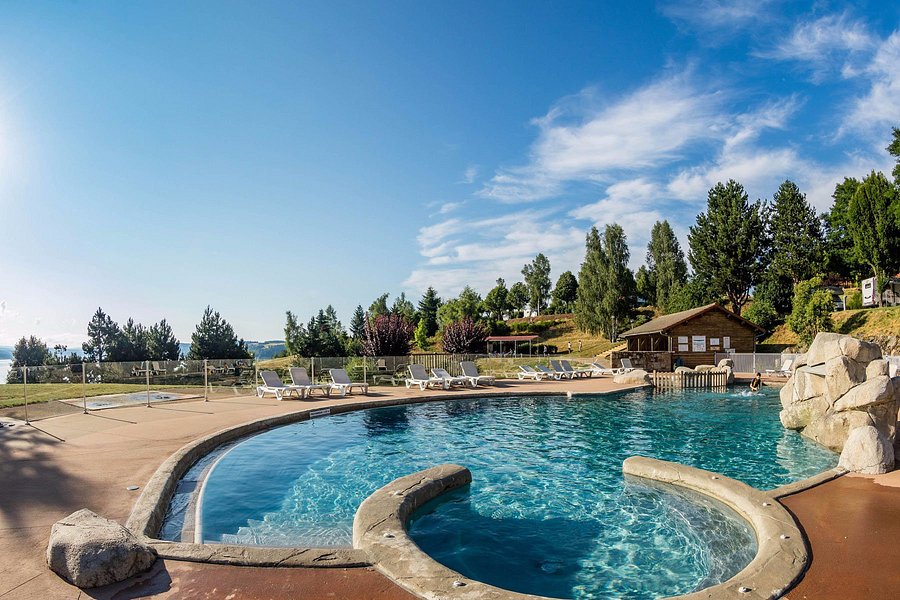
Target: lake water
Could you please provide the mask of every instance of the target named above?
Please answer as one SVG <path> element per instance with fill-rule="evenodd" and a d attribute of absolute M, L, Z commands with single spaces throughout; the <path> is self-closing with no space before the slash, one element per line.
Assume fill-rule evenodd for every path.
<path fill-rule="evenodd" d="M 12 364 L 12 360 L 8 359 L 0 359 L 0 384 L 6 384 L 7 380 L 7 376 Z"/>

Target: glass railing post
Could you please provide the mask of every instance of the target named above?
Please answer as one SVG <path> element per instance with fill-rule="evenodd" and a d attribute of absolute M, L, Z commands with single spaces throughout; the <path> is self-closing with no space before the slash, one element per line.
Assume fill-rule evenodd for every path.
<path fill-rule="evenodd" d="M 82 384 L 83 406 L 83 413 L 88 415 L 88 411 L 86 407 L 86 366 L 84 362 L 82 362 Z"/>
<path fill-rule="evenodd" d="M 25 423 L 29 425 L 28 409 L 27 386 L 27 366 L 22 366 L 23 374 L 23 393 L 24 401 L 25 419 Z"/>
<path fill-rule="evenodd" d="M 151 407 L 150 379 L 150 361 L 144 361 L 146 380 L 147 408 Z"/>
<path fill-rule="evenodd" d="M 209 372 L 207 359 L 203 359 L 204 381 L 204 401 L 207 402 L 209 401 L 209 393 L 208 372 Z"/>

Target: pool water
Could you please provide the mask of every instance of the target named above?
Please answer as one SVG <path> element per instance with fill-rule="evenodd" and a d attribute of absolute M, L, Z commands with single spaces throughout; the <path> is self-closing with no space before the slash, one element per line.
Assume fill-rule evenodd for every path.
<path fill-rule="evenodd" d="M 804 478 L 836 465 L 838 456 L 779 425 L 777 389 L 766 388 L 760 395 L 692 390 L 662 393 L 643 391 L 569 399 L 540 397 L 456 400 L 368 410 L 297 423 L 256 435 L 232 447 L 209 473 L 200 510 L 203 541 L 284 546 L 350 546 L 352 519 L 359 504 L 373 491 L 400 476 L 443 463 L 458 463 L 472 470 L 473 484 L 436 500 L 419 510 L 411 522 L 410 535 L 429 555 L 466 576 L 515 591 L 565 598 L 650 598 L 687 592 L 724 581 L 744 567 L 756 553 L 753 531 L 725 506 L 701 496 L 622 475 L 621 462 L 633 454 L 669 460 L 719 472 L 764 490 Z"/>

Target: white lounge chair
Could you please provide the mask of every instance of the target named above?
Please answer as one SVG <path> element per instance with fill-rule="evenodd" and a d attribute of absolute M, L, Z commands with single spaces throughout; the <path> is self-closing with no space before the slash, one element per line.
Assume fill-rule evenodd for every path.
<path fill-rule="evenodd" d="M 536 381 L 540 381 L 544 378 L 544 374 L 534 369 L 533 367 L 525 365 L 518 366 L 520 370 L 517 374 L 518 380 L 523 380 L 527 378 L 532 379 Z"/>
<path fill-rule="evenodd" d="M 408 367 L 410 377 L 404 380 L 408 390 L 415 385 L 423 391 L 427 388 L 432 388 L 439 386 L 444 389 L 449 388 L 449 383 L 442 378 L 429 376 L 422 364 L 410 364 Z"/>
<path fill-rule="evenodd" d="M 301 391 L 292 386 L 285 385 L 275 371 L 264 370 L 259 372 L 261 378 L 263 382 L 262 385 L 257 386 L 257 396 L 261 398 L 267 393 L 271 393 L 275 395 L 276 399 L 281 400 L 286 396 L 290 396 L 291 394 L 295 394 L 301 398 Z"/>
<path fill-rule="evenodd" d="M 535 369 L 547 378 L 551 378 L 557 380 L 561 380 L 562 374 L 554 370 L 548 368 L 542 365 L 536 365 Z"/>
<path fill-rule="evenodd" d="M 340 396 L 344 396 L 348 393 L 352 393 L 354 387 L 359 388 L 363 394 L 368 394 L 368 383 L 364 382 L 352 382 L 349 377 L 346 370 L 335 368 L 329 370 L 332 382 L 329 386 L 330 392 L 336 390 L 340 392 Z"/>
<path fill-rule="evenodd" d="M 464 377 L 471 383 L 472 387 L 476 387 L 478 384 L 483 382 L 487 384 L 492 385 L 496 383 L 495 377 L 487 375 L 481 375 L 478 370 L 476 364 L 472 361 L 463 361 L 459 364 Z"/>
<path fill-rule="evenodd" d="M 331 384 L 313 384 L 310 379 L 307 370 L 302 367 L 290 367 L 289 371 L 292 382 L 292 387 L 300 389 L 302 393 L 301 397 L 310 397 L 312 390 L 321 390 L 324 396 L 330 396 L 331 388 Z"/>
<path fill-rule="evenodd" d="M 443 368 L 433 368 L 431 371 L 433 377 L 443 379 L 448 387 L 455 386 L 465 386 L 468 382 L 466 378 L 462 377 L 453 376 Z"/>
<path fill-rule="evenodd" d="M 791 373 L 791 369 L 794 361 L 793 359 L 787 359 L 783 361 L 780 369 L 766 369 L 766 375 L 776 375 L 788 377 Z"/>
<path fill-rule="evenodd" d="M 621 367 L 620 373 L 626 373 L 636 369 L 632 364 L 631 359 L 627 358 L 620 359 Z"/>
<path fill-rule="evenodd" d="M 573 374 L 573 377 L 591 377 L 593 373 L 593 368 L 573 368 L 570 361 L 564 359 L 559 361 L 564 372 L 568 372 Z"/>
<path fill-rule="evenodd" d="M 561 364 L 560 360 L 550 360 L 550 370 L 555 371 L 558 375 L 557 379 L 565 378 L 570 379 L 574 379 L 575 375 L 574 370 L 566 370 Z"/>
<path fill-rule="evenodd" d="M 593 375 L 603 376 L 604 375 L 610 375 L 614 376 L 622 372 L 618 369 L 605 367 L 596 362 L 590 363 L 591 367 L 591 371 Z"/>

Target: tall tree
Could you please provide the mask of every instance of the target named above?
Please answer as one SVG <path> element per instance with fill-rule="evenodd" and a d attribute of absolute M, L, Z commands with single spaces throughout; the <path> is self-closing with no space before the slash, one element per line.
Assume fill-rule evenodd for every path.
<path fill-rule="evenodd" d="M 387 302 L 389 295 L 388 293 L 384 293 L 373 301 L 369 308 L 368 313 L 370 320 L 382 315 L 387 315 L 390 311 Z"/>
<path fill-rule="evenodd" d="M 427 338 L 435 335 L 439 328 L 438 321 L 438 311 L 441 305 L 441 301 L 433 287 L 429 286 L 418 305 L 419 319 L 425 322 L 423 330 Z"/>
<path fill-rule="evenodd" d="M 900 187 L 900 130 L 895 126 L 892 130 L 892 140 L 886 149 L 895 159 L 896 163 L 892 171 L 895 186 Z"/>
<path fill-rule="evenodd" d="M 417 323 L 416 315 L 416 311 L 415 307 L 411 301 L 407 299 L 404 292 L 402 292 L 395 300 L 391 308 L 391 312 L 395 314 L 400 314 L 408 321 L 412 323 Z"/>
<path fill-rule="evenodd" d="M 167 323 L 166 319 L 162 319 L 161 321 L 151 326 L 147 331 L 147 349 L 150 360 L 178 360 L 181 353 L 179 340 L 175 336 L 172 327 Z"/>
<path fill-rule="evenodd" d="M 800 282 L 795 286 L 795 294 L 792 311 L 786 321 L 786 326 L 800 337 L 801 344 L 808 347 L 818 332 L 833 331 L 833 324 L 831 317 L 833 306 L 833 300 L 829 291 L 822 289 L 822 280 L 818 276 L 811 279 Z"/>
<path fill-rule="evenodd" d="M 206 359 L 231 359 L 250 358 L 250 353 L 243 339 L 238 339 L 234 332 L 233 328 L 219 313 L 212 310 L 208 305 L 192 336 L 192 341 L 188 357 L 193 360 Z"/>
<path fill-rule="evenodd" d="M 109 354 L 120 339 L 121 331 L 117 323 L 112 320 L 99 306 L 86 328 L 89 341 L 82 344 L 82 348 L 88 360 L 99 362 L 109 359 Z"/>
<path fill-rule="evenodd" d="M 690 228 L 689 239 L 689 258 L 694 271 L 710 281 L 713 290 L 726 296 L 734 313 L 740 315 L 742 308 L 748 301 L 751 288 L 760 281 L 768 254 L 768 244 L 766 221 L 760 200 L 751 204 L 743 187 L 732 179 L 725 184 L 718 183 L 709 191 L 707 211 L 698 215 L 696 225 Z"/>
<path fill-rule="evenodd" d="M 488 329 L 482 324 L 476 322 L 470 318 L 466 318 L 445 325 L 442 331 L 442 347 L 445 353 L 469 353 L 483 351 L 485 340 L 489 333 Z"/>
<path fill-rule="evenodd" d="M 405 356 L 409 353 L 414 332 L 413 325 L 399 314 L 389 314 L 372 318 L 369 314 L 365 320 L 363 342 L 364 351 L 366 356 Z"/>
<path fill-rule="evenodd" d="M 109 360 L 116 361 L 125 361 L 132 362 L 148 360 L 149 356 L 147 345 L 147 332 L 143 325 L 135 322 L 133 318 L 129 318 L 122 329 L 116 344 L 111 347 L 109 354 Z"/>
<path fill-rule="evenodd" d="M 822 249 L 823 237 L 819 217 L 794 182 L 786 179 L 774 194 L 770 222 L 772 259 L 770 268 L 776 273 L 790 278 L 792 284 L 808 279 L 820 272 L 822 268 Z"/>
<path fill-rule="evenodd" d="M 854 246 L 854 250 L 859 259 L 867 265 L 876 279 L 880 291 L 887 274 L 893 274 L 900 266 L 900 228 L 895 206 L 897 191 L 882 173 L 874 171 L 865 178 L 855 191 L 848 205 L 848 227 Z M 879 292 L 879 305 L 881 301 Z"/>
<path fill-rule="evenodd" d="M 559 277 L 551 295 L 551 312 L 556 313 L 568 313 L 574 311 L 574 304 L 577 297 L 578 282 L 574 274 L 570 271 L 565 271 Z"/>
<path fill-rule="evenodd" d="M 866 270 L 866 266 L 862 263 L 854 250 L 854 246 L 849 227 L 849 204 L 861 182 L 854 178 L 845 178 L 843 182 L 837 184 L 833 196 L 834 202 L 829 212 L 823 215 L 825 227 L 825 267 L 826 271 L 851 280 L 859 279 Z"/>
<path fill-rule="evenodd" d="M 538 253 L 530 264 L 526 264 L 521 271 L 528 291 L 529 303 L 530 310 L 539 314 L 547 306 L 551 287 L 550 273 L 551 271 L 550 263 L 544 254 Z"/>
<path fill-rule="evenodd" d="M 438 317 L 441 327 L 451 322 L 459 321 L 467 317 L 477 321 L 481 319 L 484 309 L 481 297 L 474 289 L 466 285 L 457 298 L 449 300 L 440 307 L 438 311 Z"/>
<path fill-rule="evenodd" d="M 507 301 L 511 311 L 515 312 L 515 316 L 521 316 L 524 314 L 524 310 L 528 302 L 528 290 L 524 283 L 520 282 L 515 282 L 509 289 L 507 297 Z"/>
<path fill-rule="evenodd" d="M 350 335 L 355 340 L 360 340 L 362 337 L 364 329 L 364 312 L 361 305 L 357 305 L 350 322 Z"/>
<path fill-rule="evenodd" d="M 653 297 L 644 298 L 653 303 L 660 311 L 665 311 L 671 297 L 677 287 L 684 285 L 687 280 L 687 267 L 684 256 L 676 235 L 667 220 L 655 222 L 652 229 L 646 258 L 649 281 L 648 292 L 653 291 Z"/>
<path fill-rule="evenodd" d="M 646 265 L 641 265 L 635 275 L 636 292 L 637 296 L 647 304 L 656 303 L 656 291 L 652 277 L 650 272 Z"/>
<path fill-rule="evenodd" d="M 505 313 L 509 310 L 508 298 L 508 290 L 503 278 L 496 279 L 496 285 L 485 297 L 484 302 L 484 308 L 489 314 L 491 319 L 498 320 L 502 320 Z"/>
<path fill-rule="evenodd" d="M 602 238 L 594 226 L 587 235 L 585 259 L 581 266 L 576 304 L 576 325 L 583 331 L 593 334 L 602 333 L 612 342 L 616 339 L 634 305 L 635 284 L 633 276 L 627 265 L 630 256 L 624 231 L 618 224 L 606 225 Z"/>
<path fill-rule="evenodd" d="M 284 329 L 285 346 L 288 356 L 308 356 L 306 344 L 306 330 L 304 326 L 289 309 L 286 313 L 286 321 Z"/>
<path fill-rule="evenodd" d="M 13 359 L 12 366 L 13 368 L 29 366 L 40 366 L 48 363 L 51 359 L 51 355 L 46 344 L 39 338 L 32 335 L 27 338 L 23 337 L 16 342 L 12 353 Z"/>

